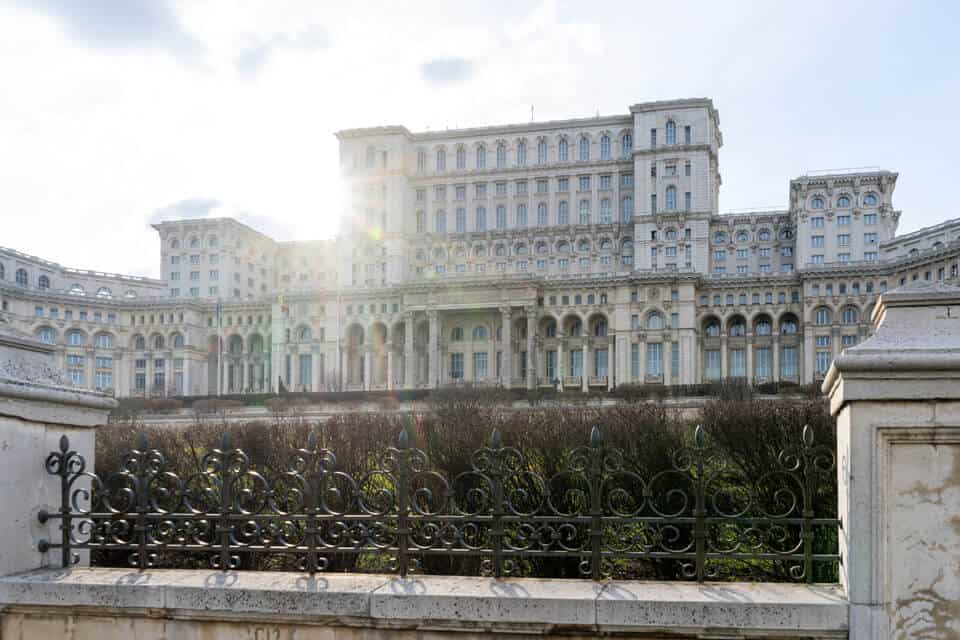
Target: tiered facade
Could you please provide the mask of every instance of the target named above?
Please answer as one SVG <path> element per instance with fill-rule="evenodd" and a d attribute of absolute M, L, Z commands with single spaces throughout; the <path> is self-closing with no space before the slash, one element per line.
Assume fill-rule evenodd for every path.
<path fill-rule="evenodd" d="M 788 210 L 719 215 L 719 116 L 709 99 L 640 103 L 621 116 L 419 133 L 397 126 L 339 131 L 342 176 L 351 199 L 335 242 L 278 242 L 230 218 L 172 221 L 154 225 L 161 238 L 161 281 L 76 270 L 0 248 L 1 319 L 58 346 L 65 377 L 79 387 L 111 389 L 119 396 L 273 392 L 279 388 L 311 391 L 419 388 L 468 383 L 583 391 L 639 383 L 688 384 L 727 378 L 808 384 L 823 376 L 834 356 L 869 333 L 871 310 L 879 293 L 909 281 L 957 278 L 960 261 L 960 219 L 896 238 L 899 215 L 892 200 L 898 174 L 876 170 L 809 174 L 790 181 Z"/>

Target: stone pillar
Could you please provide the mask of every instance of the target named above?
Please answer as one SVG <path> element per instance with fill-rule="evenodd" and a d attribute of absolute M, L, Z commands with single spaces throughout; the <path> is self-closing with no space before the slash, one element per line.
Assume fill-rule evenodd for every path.
<path fill-rule="evenodd" d="M 746 370 L 745 374 L 748 384 L 753 384 L 754 379 L 753 362 L 753 339 L 752 334 L 748 334 L 746 346 Z"/>
<path fill-rule="evenodd" d="M 372 354 L 369 349 L 365 349 L 363 353 L 363 373 L 364 371 L 363 389 L 369 391 L 372 386 Z"/>
<path fill-rule="evenodd" d="M 815 374 L 815 358 L 814 331 L 813 327 L 805 327 L 804 332 L 800 360 L 802 363 L 799 380 L 801 384 L 808 384 L 813 382 Z"/>
<path fill-rule="evenodd" d="M 427 349 L 428 359 L 428 379 L 427 384 L 428 388 L 435 388 L 439 386 L 439 319 L 437 310 L 431 310 L 427 311 L 429 327 L 429 341 Z"/>
<path fill-rule="evenodd" d="M 526 311 L 527 327 L 527 390 L 533 390 L 536 385 L 536 369 L 539 358 L 535 356 L 536 352 L 535 337 L 537 326 L 537 320 L 536 309 L 533 307 L 527 307 Z"/>
<path fill-rule="evenodd" d="M 614 387 L 615 375 L 614 377 L 615 367 L 615 339 L 613 335 L 611 335 L 608 341 L 607 372 L 607 379 L 608 377 L 607 388 L 611 392 Z"/>
<path fill-rule="evenodd" d="M 646 373 L 647 357 L 646 353 L 647 345 L 645 335 L 642 335 L 638 343 L 639 347 L 639 377 L 638 384 L 645 384 L 646 380 Z"/>
<path fill-rule="evenodd" d="M 720 377 L 722 381 L 729 377 L 728 360 L 728 339 L 726 333 L 722 333 L 721 336 L 721 370 Z"/>
<path fill-rule="evenodd" d="M 882 294 L 873 316 L 879 324 L 874 336 L 857 346 L 847 349 L 832 365 L 823 385 L 837 420 L 838 514 L 844 524 L 838 535 L 841 555 L 840 579 L 850 603 L 850 640 L 886 638 L 956 638 L 960 613 L 960 525 L 960 359 L 960 285 L 937 282 L 906 287 Z"/>
<path fill-rule="evenodd" d="M 387 358 L 387 378 L 386 382 L 388 390 L 393 390 L 394 386 L 394 355 L 392 343 L 387 343 L 387 350 L 386 354 Z"/>
<path fill-rule="evenodd" d="M 416 387 L 416 373 L 414 343 L 415 329 L 416 331 L 414 315 L 411 312 L 404 315 L 405 340 L 404 345 L 404 386 L 409 389 Z"/>
<path fill-rule="evenodd" d="M 69 440 L 69 449 L 84 457 L 87 471 L 94 470 L 94 428 L 107 423 L 108 413 L 117 406 L 116 401 L 96 392 L 59 388 L 64 382 L 56 365 L 54 347 L 8 329 L 0 323 L 0 450 L 0 498 L 5 516 L 0 519 L 0 576 L 18 573 L 46 566 L 61 566 L 61 553 L 58 548 L 41 554 L 38 550 L 39 541 L 60 542 L 59 520 L 49 520 L 43 525 L 38 520 L 39 510 L 54 512 L 60 509 L 61 490 L 59 477 L 47 473 L 44 462 L 50 452 L 60 452 L 60 438 L 65 435 Z M 74 488 L 90 489 L 90 483 L 80 480 Z M 81 565 L 87 554 L 81 554 Z"/>
<path fill-rule="evenodd" d="M 311 381 L 311 387 L 308 391 L 318 391 L 322 389 L 320 381 L 322 376 L 322 364 L 321 347 L 318 345 L 314 345 L 311 350 L 311 366 L 312 370 Z"/>
<path fill-rule="evenodd" d="M 191 385 L 191 374 L 192 362 L 186 353 L 184 354 L 183 363 L 183 386 L 182 395 L 187 396 L 193 395 Z"/>
<path fill-rule="evenodd" d="M 557 386 L 558 391 L 562 391 L 565 373 L 564 360 L 564 352 L 563 348 L 564 344 L 563 335 L 558 331 L 556 335 L 557 341 L 556 369 L 555 374 L 558 381 Z"/>
<path fill-rule="evenodd" d="M 506 388 L 510 388 L 512 380 L 512 345 L 511 332 L 512 328 L 511 311 L 510 307 L 501 307 L 500 310 L 502 318 L 502 349 L 501 384 Z"/>
<path fill-rule="evenodd" d="M 781 347 L 778 335 L 774 336 L 772 351 L 772 380 L 775 382 L 779 382 L 780 378 L 780 355 Z"/>
<path fill-rule="evenodd" d="M 589 391 L 589 386 L 588 382 L 591 371 L 590 366 L 590 351 L 589 338 L 584 337 L 581 343 L 581 391 L 585 393 Z"/>

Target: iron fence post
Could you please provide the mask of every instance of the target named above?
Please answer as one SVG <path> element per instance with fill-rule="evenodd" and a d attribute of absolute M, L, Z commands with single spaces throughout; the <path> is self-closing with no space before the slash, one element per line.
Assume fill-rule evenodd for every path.
<path fill-rule="evenodd" d="M 221 446 L 222 457 L 220 465 L 221 487 L 221 510 L 218 530 L 220 546 L 220 571 L 228 571 L 230 567 L 230 517 L 233 505 L 233 475 L 231 467 L 230 456 L 232 448 L 232 441 L 229 431 L 223 435 Z"/>
<path fill-rule="evenodd" d="M 400 578 L 406 578 L 408 571 L 409 504 L 410 464 L 409 456 L 410 452 L 409 434 L 406 425 L 400 432 L 398 443 L 397 490 L 398 528 L 397 527 L 398 544 L 397 559 Z"/>
<path fill-rule="evenodd" d="M 602 435 L 598 426 L 594 426 L 591 432 L 590 441 L 590 458 L 588 471 L 590 500 L 590 506 L 591 578 L 598 581 L 601 577 L 602 543 L 603 534 L 602 525 L 602 505 L 601 488 L 603 465 Z"/>
<path fill-rule="evenodd" d="M 493 557 L 493 571 L 495 578 L 503 577 L 504 570 L 502 538 L 504 534 L 503 519 L 505 512 L 504 506 L 502 456 L 502 440 L 500 430 L 495 428 L 492 432 L 490 439 L 491 459 L 489 473 L 491 481 L 492 501 L 491 546 Z"/>
<path fill-rule="evenodd" d="M 695 507 L 694 511 L 695 523 L 694 528 L 696 563 L 696 579 L 699 583 L 705 580 L 705 549 L 706 529 L 705 518 L 706 514 L 705 503 L 704 462 L 704 448 L 705 436 L 701 426 L 697 425 L 695 429 L 695 453 L 694 466 L 696 470 L 695 495 Z"/>

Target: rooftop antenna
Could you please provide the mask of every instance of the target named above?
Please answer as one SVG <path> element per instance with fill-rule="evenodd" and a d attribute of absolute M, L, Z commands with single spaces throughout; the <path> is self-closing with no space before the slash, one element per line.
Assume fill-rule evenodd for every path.
<path fill-rule="evenodd" d="M 596 112 L 596 119 L 599 119 L 600 115 L 599 109 L 597 109 Z"/>
<path fill-rule="evenodd" d="M 534 115 L 534 106 L 535 105 L 531 104 L 531 108 L 530 113 L 531 113 L 530 120 L 532 122 L 535 120 Z"/>

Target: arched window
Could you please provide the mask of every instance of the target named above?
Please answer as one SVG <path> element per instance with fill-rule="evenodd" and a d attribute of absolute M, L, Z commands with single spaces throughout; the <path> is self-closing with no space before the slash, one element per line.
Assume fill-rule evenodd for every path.
<path fill-rule="evenodd" d="M 590 143 L 588 137 L 583 136 L 579 139 L 578 156 L 579 161 L 588 161 L 590 158 Z"/>
<path fill-rule="evenodd" d="M 578 241 L 577 246 L 577 250 L 581 252 L 589 252 L 591 247 L 590 240 L 583 238 Z"/>
<path fill-rule="evenodd" d="M 146 341 L 144 336 L 139 335 L 134 338 L 134 346 L 135 350 L 141 350 L 141 351 L 146 349 Z"/>
<path fill-rule="evenodd" d="M 445 171 L 446 166 L 446 156 L 445 149 L 440 148 L 436 152 L 436 159 L 435 159 L 437 171 Z"/>
<path fill-rule="evenodd" d="M 537 205 L 537 226 L 548 226 L 548 208 L 546 203 L 542 202 Z"/>
<path fill-rule="evenodd" d="M 568 143 L 566 138 L 561 138 L 558 143 L 558 160 L 561 162 L 567 162 L 569 158 L 568 147 Z"/>
<path fill-rule="evenodd" d="M 427 163 L 427 155 L 425 151 L 419 150 L 417 153 L 417 170 L 419 174 L 425 172 Z"/>
<path fill-rule="evenodd" d="M 569 225 L 569 205 L 567 201 L 560 201 L 558 205 L 558 214 L 557 225 Z"/>
<path fill-rule="evenodd" d="M 485 168 L 486 162 L 486 153 L 485 146 L 481 144 L 477 147 L 476 152 L 476 168 L 480 169 Z"/>
<path fill-rule="evenodd" d="M 521 140 L 517 146 L 516 158 L 516 162 L 517 166 L 526 166 L 526 161 L 527 149 L 526 142 Z"/>
<path fill-rule="evenodd" d="M 537 243 L 535 249 L 537 254 L 546 254 L 549 250 L 548 246 L 546 242 L 541 241 Z"/>
<path fill-rule="evenodd" d="M 107 287 L 101 287 L 97 289 L 96 297 L 101 298 L 108 298 L 106 299 L 112 298 L 112 291 Z"/>
<path fill-rule="evenodd" d="M 711 338 L 720 336 L 720 324 L 715 320 L 711 320 L 706 324 L 705 329 L 705 333 L 706 337 Z"/>
<path fill-rule="evenodd" d="M 771 232 L 766 229 L 762 229 L 758 234 L 759 241 L 769 241 L 771 238 Z"/>
<path fill-rule="evenodd" d="M 781 321 L 781 334 L 786 335 L 795 335 L 798 331 L 798 325 L 796 321 L 792 318 L 788 318 Z"/>
<path fill-rule="evenodd" d="M 739 231 L 736 235 L 736 241 L 740 243 L 744 243 L 749 241 L 749 236 L 748 232 L 744 231 Z"/>
<path fill-rule="evenodd" d="M 434 259 L 441 259 L 445 256 L 445 252 L 443 248 L 441 247 L 435 247 L 433 250 L 433 255 Z"/>
<path fill-rule="evenodd" d="M 586 225 L 590 224 L 590 201 L 587 199 L 581 199 L 579 203 L 579 224 Z"/>
<path fill-rule="evenodd" d="M 81 296 L 85 296 L 85 291 L 82 285 L 76 283 L 71 286 L 69 290 L 69 294 L 74 295 Z"/>
<path fill-rule="evenodd" d="M 462 170 L 466 169 L 466 149 L 461 146 L 456 149 L 456 167 L 458 170 Z"/>
<path fill-rule="evenodd" d="M 83 346 L 84 342 L 84 336 L 82 332 L 74 330 L 67 333 L 67 344 L 70 346 Z"/>
<path fill-rule="evenodd" d="M 729 326 L 728 334 L 732 337 L 744 337 L 746 334 L 746 326 L 742 319 L 737 319 L 733 320 Z"/>
<path fill-rule="evenodd" d="M 677 233 L 675 229 L 671 228 L 667 229 L 664 235 L 667 241 L 675 241 L 677 237 Z"/>
<path fill-rule="evenodd" d="M 608 135 L 604 134 L 601 138 L 600 143 L 600 155 L 602 160 L 608 160 L 611 158 L 610 143 L 610 139 Z"/>
<path fill-rule="evenodd" d="M 164 348 L 165 342 L 163 336 L 158 334 L 159 335 L 154 336 L 153 341 L 153 348 L 158 350 Z"/>
<path fill-rule="evenodd" d="M 545 329 L 545 334 L 547 338 L 556 338 L 556 323 L 551 320 L 546 324 Z"/>
<path fill-rule="evenodd" d="M 170 241 L 170 248 L 175 250 L 180 248 L 180 243 L 178 239 L 173 237 Z"/>
<path fill-rule="evenodd" d="M 22 268 L 16 269 L 15 277 L 15 281 L 18 286 L 24 287 L 28 287 L 28 275 L 26 270 Z"/>
<path fill-rule="evenodd" d="M 850 198 L 846 196 L 840 196 L 837 201 L 837 207 L 842 208 L 846 208 L 850 206 Z"/>
<path fill-rule="evenodd" d="M 185 340 L 183 335 L 179 333 L 175 333 L 173 336 L 173 347 L 179 349 L 185 347 Z"/>
<path fill-rule="evenodd" d="M 666 123 L 665 132 L 666 144 L 676 144 L 676 126 L 675 122 L 671 120 Z"/>
<path fill-rule="evenodd" d="M 676 208 L 676 189 L 673 185 L 666 188 L 666 209 L 669 211 L 674 211 Z"/>
<path fill-rule="evenodd" d="M 38 329 L 36 334 L 38 339 L 42 342 L 52 344 L 55 342 L 56 336 L 54 329 L 47 327 L 42 327 Z"/>
<path fill-rule="evenodd" d="M 629 237 L 623 240 L 621 247 L 621 252 L 627 254 L 632 254 L 634 246 L 632 241 Z"/>
<path fill-rule="evenodd" d="M 451 341 L 456 342 L 463 341 L 464 337 L 463 327 L 454 327 L 451 332 Z"/>
<path fill-rule="evenodd" d="M 497 168 L 504 168 L 506 165 L 506 147 L 503 143 L 497 144 L 496 155 L 496 164 Z"/>
<path fill-rule="evenodd" d="M 824 198 L 818 196 L 811 199 L 811 209 L 823 209 L 825 204 Z"/>
<path fill-rule="evenodd" d="M 125 294 L 124 295 L 125 298 L 129 299 L 133 299 L 137 297 L 137 293 L 133 290 L 127 290 Z"/>
<path fill-rule="evenodd" d="M 604 318 L 600 318 L 595 321 L 594 326 L 594 337 L 606 337 L 608 333 L 608 321 Z"/>
<path fill-rule="evenodd" d="M 495 246 L 495 255 L 499 257 L 507 256 L 506 255 L 506 249 L 504 245 L 500 244 Z"/>
<path fill-rule="evenodd" d="M 105 333 L 101 333 L 96 335 L 95 340 L 96 347 L 102 349 L 108 349 L 113 347 L 113 339 L 112 335 Z"/>
<path fill-rule="evenodd" d="M 218 240 L 217 236 L 213 235 L 208 238 L 208 247 L 211 248 L 216 248 L 218 245 Z"/>
<path fill-rule="evenodd" d="M 308 342 L 312 340 L 312 332 L 310 327 L 304 326 L 299 329 L 297 336 L 297 340 L 300 342 Z"/>
<path fill-rule="evenodd" d="M 485 255 L 486 251 L 484 245 L 476 245 L 473 250 L 473 255 L 476 257 L 481 257 Z"/>
<path fill-rule="evenodd" d="M 772 331 L 772 326 L 769 320 L 765 319 L 761 319 L 756 322 L 755 327 L 755 334 L 758 336 L 767 336 L 771 335 Z"/>
<path fill-rule="evenodd" d="M 372 146 L 368 146 L 366 150 L 366 166 L 369 168 L 373 167 L 375 163 L 375 150 Z"/>
<path fill-rule="evenodd" d="M 518 244 L 515 248 L 515 254 L 518 255 L 526 255 L 527 253 L 527 247 L 525 244 L 521 243 L 522 244 Z"/>
<path fill-rule="evenodd" d="M 662 330 L 664 327 L 664 319 L 662 315 L 658 312 L 654 312 L 649 314 L 647 318 L 646 327 L 649 330 Z"/>
<path fill-rule="evenodd" d="M 629 157 L 632 153 L 632 133 L 623 133 L 621 140 L 622 155 L 625 157 Z"/>
<path fill-rule="evenodd" d="M 599 246 L 600 250 L 610 250 L 612 247 L 612 243 L 609 238 L 604 238 L 600 240 Z"/>
<path fill-rule="evenodd" d="M 582 332 L 582 324 L 579 320 L 575 320 L 570 327 L 569 335 L 572 337 L 577 337 L 581 336 Z"/>
<path fill-rule="evenodd" d="M 622 201 L 622 218 L 623 222 L 630 222 L 633 216 L 634 209 L 633 204 L 633 198 L 630 196 L 625 196 Z"/>
<path fill-rule="evenodd" d="M 869 193 L 864 196 L 863 201 L 864 206 L 876 206 L 878 201 L 877 197 L 874 193 Z"/>
<path fill-rule="evenodd" d="M 41 290 L 46 290 L 50 288 L 50 282 L 48 276 L 44 275 L 41 275 L 38 280 L 38 288 Z"/>
<path fill-rule="evenodd" d="M 831 324 L 832 316 L 831 312 L 828 308 L 822 307 L 815 310 L 815 324 L 820 325 L 827 325 Z"/>
<path fill-rule="evenodd" d="M 566 241 L 561 241 L 557 243 L 557 253 L 568 253 L 570 250 L 570 244 Z"/>
<path fill-rule="evenodd" d="M 845 324 L 855 324 L 859 322 L 859 312 L 856 307 L 848 306 L 843 309 L 842 314 L 842 322 Z"/>
<path fill-rule="evenodd" d="M 200 246 L 200 242 L 199 238 L 193 236 L 190 240 L 190 248 L 199 248 Z"/>
<path fill-rule="evenodd" d="M 714 234 L 714 243 L 719 244 L 726 244 L 726 237 L 725 232 L 719 231 Z"/>
<path fill-rule="evenodd" d="M 473 340 L 478 341 L 484 341 L 488 339 L 487 327 L 480 325 L 473 328 Z"/>
<path fill-rule="evenodd" d="M 546 140 L 541 138 L 538 143 L 537 148 L 537 160 L 538 164 L 545 164 L 547 161 L 547 144 Z"/>

